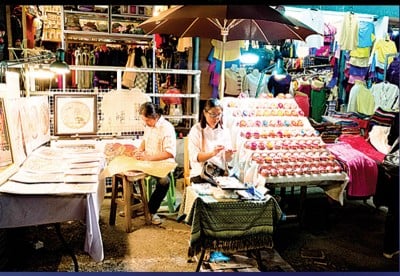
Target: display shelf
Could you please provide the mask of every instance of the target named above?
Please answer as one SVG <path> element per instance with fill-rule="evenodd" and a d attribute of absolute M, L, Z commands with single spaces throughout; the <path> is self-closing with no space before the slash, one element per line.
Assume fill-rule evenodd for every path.
<path fill-rule="evenodd" d="M 142 29 L 137 26 L 151 16 L 152 6 L 135 6 L 134 13 L 127 12 L 124 6 L 94 6 L 94 10 L 85 12 L 73 9 L 69 6 L 65 9 L 65 5 L 62 12 L 63 18 L 63 36 L 66 43 L 74 43 L 78 42 L 93 43 L 97 43 L 101 42 L 108 43 L 148 44 L 154 37 L 145 35 Z M 101 7 L 102 12 L 98 12 L 97 7 Z"/>
<path fill-rule="evenodd" d="M 128 35 L 143 35 L 145 34 L 143 30 L 142 29 L 137 26 L 148 18 L 148 17 L 139 16 L 123 15 L 122 15 L 111 15 L 111 33 L 118 33 Z"/>
<path fill-rule="evenodd" d="M 146 16 L 151 17 L 153 13 L 153 8 L 152 6 L 138 5 L 113 5 L 112 8 L 113 14 L 129 15 L 134 16 L 136 15 L 141 16 Z"/>
<path fill-rule="evenodd" d="M 141 23 L 153 15 L 153 6 L 137 5 L 107 5 L 105 6 L 94 6 L 92 11 L 79 11 L 77 6 L 62 6 L 62 37 L 64 38 L 62 48 L 67 49 L 69 44 L 77 44 L 84 43 L 97 45 L 110 44 L 141 45 L 149 46 L 154 39 L 154 35 L 145 35 L 143 31 L 137 27 Z M 173 74 L 178 75 L 182 74 L 188 77 L 187 81 L 189 86 L 189 91 L 183 91 L 179 96 L 185 105 L 185 112 L 181 115 L 165 115 L 167 119 L 177 122 L 186 122 L 175 126 L 178 128 L 189 128 L 198 121 L 199 116 L 200 86 L 200 70 L 194 70 L 156 69 L 154 64 L 152 64 L 153 68 L 134 68 L 107 66 L 84 66 L 70 65 L 70 69 L 74 71 L 115 71 L 117 90 L 122 89 L 122 72 L 148 73 L 152 81 L 152 91 L 149 95 L 154 102 L 159 102 L 160 98 L 164 96 L 162 93 L 158 93 L 156 87 L 157 74 Z M 94 30 L 89 30 L 82 28 L 87 23 Z M 66 83 L 63 83 L 63 89 L 66 89 Z M 168 97 L 176 97 L 173 95 L 168 95 Z M 103 12 L 98 12 L 100 8 Z M 193 76 L 193 80 L 189 78 Z"/>
<path fill-rule="evenodd" d="M 129 34 L 131 35 L 116 33 L 93 32 L 75 31 L 64 31 L 64 35 L 66 38 L 66 43 L 104 43 L 109 44 L 113 43 L 122 44 L 133 44 L 148 45 L 152 38 L 145 37 L 145 38 L 141 35 Z"/>
<path fill-rule="evenodd" d="M 109 33 L 110 28 L 109 27 L 109 17 L 108 13 L 87 12 L 73 11 L 64 11 L 63 16 L 64 14 L 64 31 L 68 33 L 68 31 L 73 32 L 77 32 L 82 31 L 91 33 L 95 33 L 99 32 L 104 33 Z"/>
<path fill-rule="evenodd" d="M 193 80 L 191 91 L 187 91 L 183 94 L 169 94 L 168 97 L 178 97 L 188 101 L 190 107 L 184 115 L 164 115 L 168 120 L 175 121 L 184 121 L 183 126 L 181 125 L 176 126 L 177 133 L 186 133 L 189 128 L 198 121 L 199 115 L 200 87 L 200 80 L 201 70 L 164 69 L 138 68 L 117 67 L 111 66 L 86 66 L 70 65 L 70 70 L 83 71 L 116 71 L 117 86 L 117 90 L 121 90 L 122 86 L 121 81 L 123 72 L 127 71 L 139 73 L 158 74 L 170 74 L 192 76 Z M 100 103 L 103 95 L 109 92 L 109 90 L 95 89 L 65 89 L 48 91 L 31 91 L 30 95 L 48 95 L 50 98 L 50 106 L 53 102 L 52 98 L 55 93 L 79 93 L 96 94 L 98 98 L 98 103 Z M 145 93 L 155 102 L 166 95 L 162 93 L 152 93 Z M 99 123 L 101 120 L 101 110 L 99 108 L 98 120 Z M 131 133 L 122 134 L 120 135 L 137 136 Z M 115 134 L 108 134 L 112 136 Z M 53 115 L 51 114 L 52 119 Z"/>
<path fill-rule="evenodd" d="M 61 10 L 60 6 L 44 5 L 46 6 L 42 6 L 43 14 L 43 30 L 42 41 L 60 43 L 61 41 Z"/>

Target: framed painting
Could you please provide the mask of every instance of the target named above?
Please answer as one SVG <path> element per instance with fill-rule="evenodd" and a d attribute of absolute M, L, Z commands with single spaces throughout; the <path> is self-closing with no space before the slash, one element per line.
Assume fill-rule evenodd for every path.
<path fill-rule="evenodd" d="M 13 159 L 11 141 L 9 133 L 9 128 L 7 122 L 5 106 L 3 98 L 0 98 L 0 185 L 4 183 L 10 176 L 16 172 L 17 167 L 14 163 Z"/>
<path fill-rule="evenodd" d="M 12 149 L 13 161 L 15 165 L 20 166 L 25 160 L 27 156 L 27 150 L 26 152 L 27 145 L 25 144 L 25 140 L 23 134 L 23 128 L 22 124 L 24 120 L 22 120 L 23 116 L 21 111 L 23 107 L 23 103 L 25 102 L 25 98 L 4 98 L 4 103 L 6 111 L 6 119 L 8 126 L 9 131 L 10 141 L 12 141 L 11 145 Z M 39 118 L 33 118 L 36 120 Z"/>
<path fill-rule="evenodd" d="M 6 112 L 5 108 L 4 101 L 1 97 L 0 100 L 0 168 L 3 168 L 8 166 L 12 164 L 13 162 L 11 145 L 8 126 L 6 118 Z"/>
<path fill-rule="evenodd" d="M 77 94 L 54 94 L 54 133 L 56 136 L 71 135 L 93 135 L 97 133 L 97 95 Z"/>
<path fill-rule="evenodd" d="M 32 96 L 28 97 L 24 97 L 19 99 L 20 114 L 22 122 L 22 130 L 24 141 L 25 150 L 27 155 L 31 153 L 36 149 L 42 145 L 50 141 L 50 114 L 49 109 L 48 96 Z M 9 121 L 10 125 L 12 123 L 11 118 Z"/>

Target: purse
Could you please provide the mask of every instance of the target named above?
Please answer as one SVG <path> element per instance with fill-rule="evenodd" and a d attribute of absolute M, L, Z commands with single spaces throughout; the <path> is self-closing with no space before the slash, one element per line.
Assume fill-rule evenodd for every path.
<path fill-rule="evenodd" d="M 399 166 L 399 162 L 400 160 L 399 155 L 400 151 L 398 150 L 395 151 L 390 153 L 385 156 L 383 161 L 381 164 L 381 165 L 384 169 L 386 173 L 391 174 L 396 174 L 398 175 Z"/>
<path fill-rule="evenodd" d="M 208 161 L 206 161 L 203 166 L 203 169 L 200 176 L 204 181 L 209 183 L 215 186 L 217 186 L 217 184 L 214 178 L 214 177 L 225 176 L 225 170 Z"/>
<path fill-rule="evenodd" d="M 221 168 L 209 161 L 205 161 L 203 166 L 202 173 L 201 171 L 200 177 L 206 182 L 211 184 L 215 186 L 217 186 L 217 184 L 214 178 L 216 177 L 223 176 L 227 176 L 228 174 L 228 169 L 223 169 Z M 204 143 L 204 134 L 202 129 L 202 150 L 203 152 L 205 148 Z M 225 163 L 225 167 L 227 167 L 226 161 Z"/>

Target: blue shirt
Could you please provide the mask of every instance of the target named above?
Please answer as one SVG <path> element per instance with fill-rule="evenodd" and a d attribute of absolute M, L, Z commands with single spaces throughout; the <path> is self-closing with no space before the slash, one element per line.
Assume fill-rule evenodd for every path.
<path fill-rule="evenodd" d="M 367 47 L 371 47 L 375 38 L 375 28 L 373 23 L 371 22 L 361 21 L 359 22 L 358 39 L 358 47 L 360 48 Z"/>

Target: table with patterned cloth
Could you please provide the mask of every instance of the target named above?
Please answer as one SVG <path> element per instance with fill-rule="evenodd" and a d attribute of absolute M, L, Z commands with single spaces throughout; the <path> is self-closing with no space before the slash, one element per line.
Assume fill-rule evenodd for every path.
<path fill-rule="evenodd" d="M 249 201 L 234 199 L 216 199 L 211 195 L 199 195 L 193 186 L 186 187 L 180 210 L 180 214 L 187 214 L 185 222 L 191 225 L 190 247 L 189 254 L 190 258 L 204 249 L 216 250 L 230 253 L 232 252 L 253 250 L 273 247 L 273 240 L 272 235 L 276 224 L 281 217 L 282 212 L 278 204 L 273 197 L 267 196 L 266 201 Z"/>

